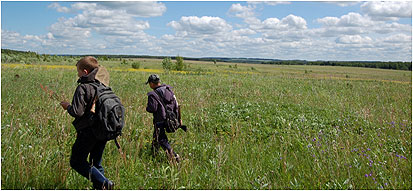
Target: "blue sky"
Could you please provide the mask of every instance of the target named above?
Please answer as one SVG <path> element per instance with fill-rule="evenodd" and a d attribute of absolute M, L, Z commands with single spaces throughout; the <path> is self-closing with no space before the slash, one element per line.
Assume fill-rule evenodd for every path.
<path fill-rule="evenodd" d="M 119 54 L 152 55 L 196 57 L 253 57 L 283 59 L 326 60 L 349 60 L 412 61 L 412 1 L 364 2 L 311 2 L 288 1 L 278 2 L 273 1 L 261 2 L 229 1 L 204 1 L 112 2 L 23 2 L 1 1 L 1 47 L 10 49 L 35 51 L 39 53 L 60 54 Z"/>

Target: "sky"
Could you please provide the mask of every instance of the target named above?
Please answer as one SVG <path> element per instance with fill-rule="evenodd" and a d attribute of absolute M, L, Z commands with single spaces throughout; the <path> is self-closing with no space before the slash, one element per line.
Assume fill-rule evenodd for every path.
<path fill-rule="evenodd" d="M 328 2 L 312 1 L 174 1 L 92 1 L 78 1 L 74 2 L 62 1 L 1 1 L 1 48 L 36 52 L 40 54 L 106 54 L 117 55 L 121 54 L 136 55 L 202 57 L 232 57 L 295 60 L 366 61 L 412 61 L 412 1 L 349 1 Z"/>

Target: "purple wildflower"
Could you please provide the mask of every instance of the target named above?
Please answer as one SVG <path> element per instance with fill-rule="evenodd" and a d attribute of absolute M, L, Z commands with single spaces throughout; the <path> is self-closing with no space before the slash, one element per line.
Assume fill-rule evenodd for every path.
<path fill-rule="evenodd" d="M 372 149 L 368 148 L 366 149 L 369 151 Z"/>
<path fill-rule="evenodd" d="M 389 183 L 385 183 L 385 186 L 389 185 L 387 184 Z"/>
<path fill-rule="evenodd" d="M 408 159 L 406 157 L 402 156 L 400 156 L 404 159 Z"/>
<path fill-rule="evenodd" d="M 368 174 L 365 174 L 365 177 L 368 177 Z"/>
<path fill-rule="evenodd" d="M 316 138 L 313 138 L 313 141 L 316 141 Z"/>

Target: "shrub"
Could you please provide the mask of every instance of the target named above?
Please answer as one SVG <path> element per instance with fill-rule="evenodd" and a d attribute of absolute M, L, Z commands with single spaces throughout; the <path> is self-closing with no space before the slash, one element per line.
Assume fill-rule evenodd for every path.
<path fill-rule="evenodd" d="M 185 69 L 186 69 L 186 67 L 184 63 L 183 62 L 183 57 L 177 56 L 176 59 L 176 63 L 175 68 L 177 71 L 181 71 Z"/>
<path fill-rule="evenodd" d="M 132 64 L 132 68 L 137 69 L 141 68 L 140 67 L 140 63 L 138 62 L 133 62 Z"/>
<path fill-rule="evenodd" d="M 163 69 L 167 70 L 171 70 L 173 66 L 173 64 L 171 60 L 171 58 L 167 57 L 163 59 L 162 64 Z"/>

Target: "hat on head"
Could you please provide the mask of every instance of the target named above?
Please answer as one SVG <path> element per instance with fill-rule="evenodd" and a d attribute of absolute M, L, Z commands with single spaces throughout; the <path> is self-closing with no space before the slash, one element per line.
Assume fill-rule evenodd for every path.
<path fill-rule="evenodd" d="M 158 75 L 156 74 L 151 74 L 148 79 L 146 83 L 144 84 L 147 84 L 151 82 L 152 83 L 159 83 L 160 81 L 160 79 Z"/>

